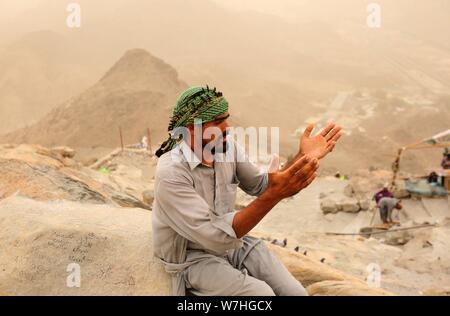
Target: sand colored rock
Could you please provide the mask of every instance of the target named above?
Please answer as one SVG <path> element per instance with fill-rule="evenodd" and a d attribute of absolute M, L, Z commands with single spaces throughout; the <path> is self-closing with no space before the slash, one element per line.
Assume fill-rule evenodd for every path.
<path fill-rule="evenodd" d="M 427 296 L 450 296 L 450 287 L 445 287 L 447 288 L 433 288 L 427 289 L 423 291 L 423 294 Z"/>
<path fill-rule="evenodd" d="M 25 144 L 17 145 L 7 144 L 5 145 L 0 145 L 0 159 L 13 160 L 19 160 L 28 163 L 50 166 L 57 167 L 62 167 L 63 163 L 52 156 L 50 150 L 42 146 L 36 145 L 31 145 Z"/>
<path fill-rule="evenodd" d="M 381 289 L 368 287 L 367 285 L 356 282 L 346 281 L 335 281 L 324 281 L 312 284 L 307 289 L 308 293 L 313 296 L 331 296 L 329 295 L 338 296 L 390 296 L 393 294 Z"/>
<path fill-rule="evenodd" d="M 0 201 L 0 224 L 3 228 L 0 232 L 0 243 L 8 246 L 8 251 L 0 257 L 0 293 L 7 295 L 170 295 L 170 279 L 160 263 L 152 256 L 151 223 L 150 213 L 139 209 L 125 209 L 104 205 L 82 204 L 68 201 L 46 202 L 35 201 L 21 196 L 13 196 Z M 269 248 L 279 257 L 295 277 L 306 286 L 318 283 L 319 293 L 330 295 L 348 295 L 359 292 L 355 289 L 361 289 L 361 294 L 378 295 L 385 292 L 371 291 L 363 281 L 329 267 L 302 255 L 278 246 L 269 244 Z M 67 278 L 73 271 L 67 269 L 70 264 L 79 264 L 81 271 L 81 287 L 67 287 Z M 344 281 L 355 285 L 351 293 L 349 288 L 344 290 L 330 286 L 323 281 Z"/>
<path fill-rule="evenodd" d="M 361 210 L 369 210 L 371 207 L 371 203 L 369 199 L 360 199 L 358 202 L 359 205 Z"/>
<path fill-rule="evenodd" d="M 160 263 L 153 258 L 151 235 L 151 213 L 145 210 L 120 208 L 104 205 L 82 204 L 68 201 L 48 202 L 40 202 L 17 196 L 0 201 L 0 244 L 8 251 L 2 253 L 0 257 L 0 293 L 7 295 L 167 295 L 171 293 L 169 277 Z M 80 265 L 81 287 L 68 287 L 66 282 L 72 271 L 67 272 L 68 265 L 74 263 Z"/>
<path fill-rule="evenodd" d="M 143 203 L 140 199 L 140 193 L 148 183 L 139 185 L 142 174 L 133 178 L 132 171 L 141 172 L 132 166 L 128 168 L 124 167 L 118 175 L 113 177 L 106 176 L 97 171 L 77 165 L 75 161 L 68 157 L 74 156 L 74 151 L 65 147 L 50 149 L 35 145 L 11 145 L 0 147 L 0 188 L 0 198 L 4 198 L 12 195 L 17 192 L 25 196 L 42 201 L 63 199 L 73 201 L 117 205 L 124 207 L 137 207 L 145 209 L 151 209 L 150 205 Z M 67 165 L 67 159 L 71 163 Z"/>
<path fill-rule="evenodd" d="M 18 192 L 31 198 L 39 200 L 58 200 L 63 199 L 77 201 L 84 201 L 94 203 L 107 203 L 109 199 L 106 191 L 102 189 L 102 185 L 90 179 L 83 181 L 83 175 L 74 169 L 59 168 L 52 164 L 46 165 L 26 162 L 12 159 L 8 160 L 0 159 L 0 168 L 1 172 L 0 181 L 0 186 L 3 192 L 2 197 L 6 197 Z"/>
<path fill-rule="evenodd" d="M 147 204 L 148 205 L 152 205 L 154 200 L 154 192 L 151 190 L 146 190 L 142 193 L 143 197 L 143 202 Z"/>
<path fill-rule="evenodd" d="M 337 213 L 339 210 L 339 208 L 336 202 L 331 199 L 328 198 L 321 201 L 320 204 L 321 209 L 324 214 L 333 213 Z"/>
<path fill-rule="evenodd" d="M 354 198 L 350 198 L 345 196 L 339 197 L 327 197 L 320 201 L 320 205 L 321 209 L 324 214 L 332 213 L 334 214 L 338 212 L 354 213 L 358 212 L 362 209 L 360 201 Z M 367 208 L 367 204 L 363 204 L 363 206 Z"/>
<path fill-rule="evenodd" d="M 374 296 L 383 295 L 394 295 L 382 289 L 372 288 L 367 285 L 364 281 L 355 277 L 341 272 L 322 263 L 294 251 L 283 248 L 272 244 L 268 244 L 270 250 L 277 255 L 287 268 L 307 289 L 309 295 L 330 295 L 334 296 L 345 295 L 370 295 Z"/>
<path fill-rule="evenodd" d="M 76 154 L 75 150 L 69 147 L 65 146 L 59 146 L 51 148 L 51 151 L 62 156 L 63 157 L 74 158 L 75 154 Z"/>
<path fill-rule="evenodd" d="M 106 174 L 80 165 L 71 168 L 66 166 L 49 153 L 52 149 L 31 145 L 2 145 L 0 151 L 0 227 L 7 227 L 0 234 L 2 244 L 7 244 L 8 254 L 21 253 L 14 258 L 4 259 L 9 266 L 15 265 L 9 272 L 19 273 L 18 279 L 28 277 L 32 280 L 35 293 L 64 293 L 59 289 L 53 289 L 41 284 L 70 274 L 64 270 L 55 275 L 51 267 L 55 260 L 49 258 L 59 256 L 83 260 L 83 256 L 74 257 L 70 251 L 75 252 L 87 245 L 99 244 L 97 237 L 116 233 L 115 218 L 124 224 L 141 222 L 134 217 L 147 210 L 137 210 L 132 207 L 147 208 L 148 204 L 142 205 L 145 191 L 152 191 L 154 162 L 144 153 L 127 151 L 108 160 L 115 168 Z M 287 237 L 289 241 L 287 248 L 269 245 L 293 274 L 307 287 L 311 286 L 311 293 L 315 295 L 365 295 L 369 293 L 380 295 L 379 291 L 372 292 L 365 282 L 367 264 L 379 261 L 382 268 L 382 287 L 394 293 L 418 295 L 424 288 L 443 289 L 448 282 L 448 231 L 446 221 L 441 219 L 439 228 L 414 232 L 414 238 L 403 246 L 388 246 L 380 241 L 388 238 L 380 234 L 380 240 L 371 239 L 354 240 L 350 237 L 327 236 L 318 232 L 358 232 L 360 227 L 368 226 L 372 212 L 341 212 L 324 215 L 319 202 L 328 199 L 335 201 L 350 200 L 361 206 L 361 199 L 343 197 L 341 193 L 347 181 L 321 179 L 297 197 L 283 201 L 263 221 L 257 230 L 264 234 L 282 240 Z M 144 249 L 151 240 L 129 235 L 127 227 L 114 241 L 126 256 L 130 256 L 127 238 L 135 239 L 133 249 Z M 108 250 L 111 246 L 107 244 L 88 251 L 93 257 L 89 270 L 91 276 L 96 266 L 104 267 L 95 260 L 105 257 L 108 263 L 112 256 L 121 257 L 118 249 Z M 412 220 L 418 218 L 414 209 L 419 201 L 405 200 L 405 209 Z M 435 200 L 426 203 L 431 211 L 442 217 L 447 214 Z M 108 293 L 131 294 L 145 292 L 125 287 L 115 290 L 108 284 Z M 0 288 L 0 294 L 9 295 L 11 291 L 15 293 L 28 293 L 24 282 L 18 284 L 17 292 Z M 74 226 L 72 230 L 61 226 L 59 216 L 65 216 Z M 253 198 L 241 194 L 237 204 L 247 206 Z M 113 275 L 118 284 L 124 284 L 122 269 Z M 129 262 L 148 260 L 133 252 Z M 62 250 L 53 250 L 54 238 L 58 239 Z M 130 286 L 138 284 L 134 274 L 126 283 Z M 29 268 L 14 270 L 22 264 L 31 266 L 29 274 L 23 271 Z M 151 236 L 151 222 L 137 230 L 148 229 L 147 234 Z M 35 208 L 46 210 L 40 215 L 36 215 Z M 76 244 L 68 235 L 78 240 L 86 240 Z M 4 219 L 5 214 L 16 214 L 16 216 Z M 105 293 L 94 287 L 92 293 Z M 10 206 L 6 212 L 2 212 L 6 203 Z M 24 234 L 13 228 L 23 227 Z M 40 226 L 36 229 L 32 222 L 38 222 Z M 103 227 L 97 233 L 96 224 Z M 402 224 L 409 225 L 402 216 Z M 320 192 L 326 192 L 320 200 Z M 132 208 L 124 209 L 118 206 L 127 206 Z M 292 251 L 298 245 L 299 252 Z M 63 215 L 74 210 L 72 215 Z"/>
<path fill-rule="evenodd" d="M 338 206 L 341 211 L 346 212 L 355 213 L 359 211 L 360 210 L 360 206 L 357 199 L 351 198 L 345 198 L 338 202 Z"/>

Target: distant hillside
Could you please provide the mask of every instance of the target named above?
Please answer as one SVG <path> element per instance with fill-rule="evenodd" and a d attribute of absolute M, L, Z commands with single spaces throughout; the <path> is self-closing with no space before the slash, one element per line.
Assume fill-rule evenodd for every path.
<path fill-rule="evenodd" d="M 71 97 L 80 93 L 95 81 L 94 73 L 98 72 L 98 68 L 94 65 L 76 63 L 79 59 L 79 49 L 75 49 L 72 42 L 65 36 L 51 31 L 42 31 L 27 34 L 12 42 L 7 44 L 0 48 L 0 133 L 6 133 L 35 122 L 46 114 L 57 105 Z"/>
<path fill-rule="evenodd" d="M 66 145 L 76 147 L 86 147 L 95 146 L 114 147 L 119 145 L 119 126 L 122 127 L 125 143 L 137 142 L 146 132 L 147 127 L 150 128 L 154 142 L 161 140 L 165 136 L 171 107 L 179 93 L 188 86 L 179 79 L 176 70 L 169 65 L 142 49 L 135 49 L 126 52 L 121 59 L 92 87 L 78 96 L 57 107 L 36 124 L 9 134 L 4 137 L 3 141 L 18 143 L 36 143 L 44 145 Z"/>

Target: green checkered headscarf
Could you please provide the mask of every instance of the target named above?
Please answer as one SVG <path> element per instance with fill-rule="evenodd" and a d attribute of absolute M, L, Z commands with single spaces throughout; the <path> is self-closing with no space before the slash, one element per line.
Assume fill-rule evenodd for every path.
<path fill-rule="evenodd" d="M 156 156 L 159 157 L 173 148 L 177 141 L 172 135 L 173 131 L 180 127 L 186 127 L 187 125 L 194 124 L 194 119 L 201 119 L 203 123 L 211 122 L 219 115 L 228 111 L 228 102 L 223 96 L 221 92 L 216 91 L 216 88 L 211 89 L 207 86 L 205 87 L 195 86 L 186 90 L 180 95 L 174 108 L 172 117 L 168 127 L 169 137 L 161 146 L 156 153 Z"/>

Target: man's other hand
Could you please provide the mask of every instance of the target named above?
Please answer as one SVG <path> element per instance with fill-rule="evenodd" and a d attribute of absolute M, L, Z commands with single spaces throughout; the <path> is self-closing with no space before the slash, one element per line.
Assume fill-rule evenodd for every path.
<path fill-rule="evenodd" d="M 299 159 L 287 169 L 277 172 L 269 173 L 269 185 L 267 190 L 280 200 L 292 196 L 296 194 L 309 185 L 317 177 L 317 171 L 319 167 L 319 163 L 317 158 L 312 158 L 306 155 Z"/>
<path fill-rule="evenodd" d="M 300 150 L 301 156 L 306 155 L 313 158 L 321 159 L 334 149 L 336 143 L 341 136 L 341 127 L 333 123 L 329 123 L 317 136 L 312 137 L 311 135 L 314 128 L 314 124 L 310 124 L 305 130 L 300 140 Z"/>

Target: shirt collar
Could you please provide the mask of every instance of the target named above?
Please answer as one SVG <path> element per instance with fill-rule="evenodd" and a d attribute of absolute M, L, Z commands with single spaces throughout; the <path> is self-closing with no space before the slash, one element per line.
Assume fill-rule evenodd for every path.
<path fill-rule="evenodd" d="M 180 150 L 184 158 L 187 162 L 189 165 L 191 170 L 195 169 L 200 163 L 201 165 L 201 161 L 195 154 L 187 144 L 183 141 L 182 140 L 179 144 Z"/>
<path fill-rule="evenodd" d="M 178 145 L 183 156 L 186 161 L 189 165 L 191 170 L 195 169 L 198 165 L 203 164 L 201 160 L 197 157 L 190 147 L 183 141 L 181 141 Z M 224 157 L 225 157 L 223 153 L 217 153 L 215 154 L 217 162 L 218 161 L 224 161 Z"/>

